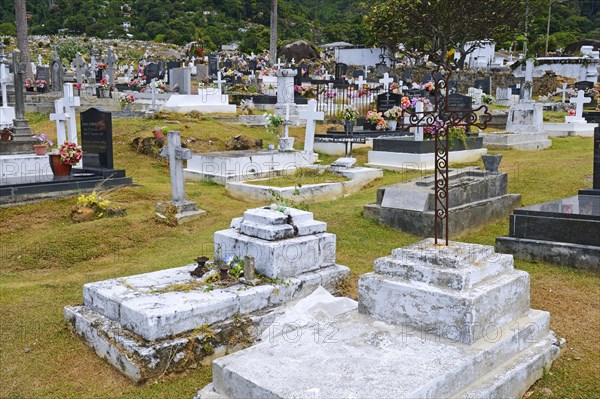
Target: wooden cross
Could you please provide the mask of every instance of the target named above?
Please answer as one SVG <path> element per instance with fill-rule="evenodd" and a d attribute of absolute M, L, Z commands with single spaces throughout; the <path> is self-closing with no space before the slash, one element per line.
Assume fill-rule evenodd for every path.
<path fill-rule="evenodd" d="M 219 94 L 222 94 L 222 83 L 226 82 L 224 81 L 226 80 L 222 80 L 221 77 L 222 76 L 220 70 L 217 75 L 217 80 L 214 80 L 213 83 L 216 83 L 218 86 Z"/>
<path fill-rule="evenodd" d="M 313 152 L 316 121 L 320 121 L 324 120 L 324 112 L 317 111 L 317 104 L 316 100 L 312 99 L 308 101 L 307 108 L 299 112 L 299 119 L 303 119 L 306 120 L 305 140 L 304 147 L 304 151 Z"/>
<path fill-rule="evenodd" d="M 118 59 L 113 53 L 112 47 L 111 49 L 110 47 L 107 53 L 107 56 L 104 61 L 108 66 L 109 80 L 109 84 L 112 85 L 114 81 L 114 65 Z"/>
<path fill-rule="evenodd" d="M 77 83 L 81 84 L 83 80 L 83 75 L 87 66 L 87 64 L 84 60 L 79 52 L 78 52 L 75 59 L 74 66 L 76 70 L 76 77 Z"/>
<path fill-rule="evenodd" d="M 576 109 L 575 118 L 582 118 L 583 109 L 583 105 L 586 103 L 590 103 L 591 102 L 591 98 L 587 97 L 584 96 L 584 91 L 579 89 L 577 97 L 573 97 L 568 101 L 572 104 L 576 104 Z"/>
<path fill-rule="evenodd" d="M 192 158 L 192 153 L 190 149 L 185 149 L 181 147 L 180 131 L 168 131 L 168 145 L 162 149 L 159 156 L 168 157 L 172 190 L 172 194 L 173 202 L 178 203 L 185 202 L 185 190 L 183 166 L 183 161 L 188 160 Z"/>
<path fill-rule="evenodd" d="M 386 71 L 386 73 L 384 73 L 384 78 L 380 79 L 378 83 L 382 83 L 384 85 L 384 89 L 386 92 L 389 91 L 389 84 L 394 82 L 394 79 L 389 77 L 389 75 Z"/>

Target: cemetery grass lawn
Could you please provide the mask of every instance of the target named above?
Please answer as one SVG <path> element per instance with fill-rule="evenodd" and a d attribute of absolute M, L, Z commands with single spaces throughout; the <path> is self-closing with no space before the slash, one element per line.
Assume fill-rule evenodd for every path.
<path fill-rule="evenodd" d="M 252 181 L 248 182 L 250 184 L 277 187 L 293 187 L 314 184 L 332 183 L 348 181 L 349 179 L 341 175 L 332 172 L 328 170 L 319 170 L 308 168 L 302 168 L 292 174 L 279 177 Z"/>
<path fill-rule="evenodd" d="M 137 185 L 113 190 L 103 195 L 117 205 L 127 209 L 127 216 L 74 224 L 67 218 L 75 198 L 46 201 L 18 207 L 0 208 L 0 360 L 0 398 L 140 398 L 188 399 L 211 380 L 210 367 L 201 366 L 182 375 L 171 376 L 157 383 L 137 387 L 101 360 L 68 329 L 62 315 L 63 307 L 82 303 L 82 285 L 89 282 L 186 265 L 200 255 L 212 256 L 213 232 L 228 227 L 231 218 L 240 216 L 245 209 L 262 204 L 241 202 L 226 196 L 222 186 L 203 182 L 186 182 L 187 197 L 208 213 L 199 220 L 176 228 L 155 223 L 153 216 L 155 203 L 170 198 L 168 166 L 164 163 L 130 150 L 130 140 L 139 135 L 149 136 L 157 121 L 114 119 L 115 167 L 124 168 Z M 516 266 L 530 273 L 532 307 L 552 312 L 552 328 L 568 341 L 562 355 L 534 389 L 533 399 L 545 397 L 542 388 L 551 389 L 555 398 L 591 398 L 600 396 L 600 276 L 587 272 L 550 265 L 517 261 Z M 356 295 L 356 279 L 360 274 L 371 271 L 374 259 L 387 255 L 394 248 L 416 242 L 421 238 L 393 230 L 361 216 L 364 204 L 375 202 L 376 187 L 418 177 L 418 173 L 385 172 L 384 177 L 358 193 L 336 201 L 310 204 L 316 219 L 328 222 L 328 231 L 337 235 L 337 262 L 351 267 L 353 283 L 349 284 L 351 297 Z M 523 204 L 527 205 L 574 195 L 578 189 L 591 186 L 592 140 L 587 138 L 553 139 L 553 148 L 537 152 L 505 151 L 501 167 L 509 173 L 509 191 L 523 194 Z M 184 136 L 204 141 L 214 136 L 222 146 L 228 137 L 241 133 L 254 138 L 269 138 L 264 129 L 224 124 L 216 120 L 178 121 Z M 461 238 L 465 241 L 493 245 L 496 237 L 507 233 L 509 220 L 504 220 Z M 33 126 L 36 132 L 53 132 L 53 123 L 41 118 Z M 302 147 L 302 129 L 294 128 L 291 134 L 298 138 L 297 149 Z M 355 152 L 359 164 L 366 162 L 367 151 L 362 149 Z M 322 163 L 329 163 L 337 157 L 320 156 Z"/>

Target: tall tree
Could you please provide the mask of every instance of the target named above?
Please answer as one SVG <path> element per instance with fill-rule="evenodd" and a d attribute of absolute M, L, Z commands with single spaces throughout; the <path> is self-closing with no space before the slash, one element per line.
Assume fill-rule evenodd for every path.
<path fill-rule="evenodd" d="M 523 2 L 512 0 L 487 0 L 483 2 L 479 0 L 389 0 L 376 3 L 366 18 L 367 29 L 372 43 L 386 47 L 395 53 L 400 49 L 409 56 L 422 55 L 429 55 L 429 59 L 438 63 L 445 61 L 450 50 L 454 49 L 461 56 L 456 66 L 461 67 L 467 55 L 475 50 L 481 41 L 488 39 L 504 40 L 508 37 L 514 37 L 522 23 L 516 16 L 522 15 Z"/>
<path fill-rule="evenodd" d="M 16 19 L 17 41 L 17 45 L 21 53 L 21 61 L 27 65 L 27 74 L 30 79 L 32 76 L 31 68 L 29 60 L 30 60 L 28 41 L 27 12 L 26 14 L 26 0 L 15 0 L 15 13 Z"/>
<path fill-rule="evenodd" d="M 271 0 L 270 26 L 270 48 L 269 52 L 270 54 L 270 62 L 272 66 L 275 63 L 277 58 L 277 18 L 278 0 Z"/>

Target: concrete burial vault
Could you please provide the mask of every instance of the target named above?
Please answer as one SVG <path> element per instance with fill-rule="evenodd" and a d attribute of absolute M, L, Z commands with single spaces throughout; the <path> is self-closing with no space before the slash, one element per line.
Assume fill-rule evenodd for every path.
<path fill-rule="evenodd" d="M 359 280 L 359 301 L 356 307 L 335 314 L 333 302 L 311 301 L 313 294 L 288 310 L 284 320 L 298 329 L 296 334 L 284 333 L 276 334 L 251 347 L 213 361 L 213 382 L 197 393 L 196 399 L 259 398 L 520 398 L 559 354 L 560 347 L 549 327 L 550 313 L 530 309 L 529 274 L 513 269 L 513 256 L 495 253 L 493 247 L 453 242 L 447 247 L 436 246 L 431 238 L 413 245 L 393 250 L 391 255 L 375 260 L 375 272 L 362 275 Z M 301 309 L 314 309 L 308 324 L 294 323 L 293 316 L 302 313 Z M 321 327 L 334 326 L 315 335 L 315 322 Z"/>
<path fill-rule="evenodd" d="M 289 208 L 281 211 L 264 208 L 246 210 L 244 217 L 234 219 L 231 228 L 215 233 L 215 259 L 253 257 L 258 278 L 252 285 L 235 280 L 222 287 L 213 280 L 217 270 L 210 270 L 199 278 L 189 274 L 196 268 L 195 264 L 138 275 L 85 284 L 83 288 L 84 305 L 64 307 L 64 315 L 79 336 L 99 355 L 136 383 L 142 382 L 185 369 L 251 345 L 261 332 L 278 313 L 281 306 L 307 296 L 320 286 L 335 293 L 339 284 L 349 276 L 349 268 L 336 264 L 336 236 L 326 232 L 326 223 L 313 220 L 313 213 Z"/>

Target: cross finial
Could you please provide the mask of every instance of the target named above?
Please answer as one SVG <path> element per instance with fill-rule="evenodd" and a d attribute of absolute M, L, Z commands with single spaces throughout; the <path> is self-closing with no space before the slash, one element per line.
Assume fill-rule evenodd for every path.
<path fill-rule="evenodd" d="M 569 102 L 573 104 L 576 104 L 576 111 L 575 118 L 582 118 L 583 109 L 583 105 L 586 103 L 590 103 L 591 102 L 591 98 L 587 97 L 585 97 L 584 92 L 583 90 L 579 90 L 577 96 L 570 99 Z"/>
<path fill-rule="evenodd" d="M 357 81 L 358 86 L 359 90 L 363 88 L 364 84 L 368 83 L 364 80 L 362 75 L 360 75 Z"/>
<path fill-rule="evenodd" d="M 390 78 L 388 72 L 384 73 L 384 77 L 378 81 L 384 85 L 384 90 L 387 91 L 389 90 L 389 84 L 393 82 L 395 80 L 392 78 Z"/>
<path fill-rule="evenodd" d="M 217 76 L 217 80 L 214 80 L 213 83 L 216 83 L 218 86 L 219 94 L 222 94 L 222 83 L 223 83 L 226 81 L 221 79 L 222 75 L 221 76 L 221 71 L 218 71 Z"/>
<path fill-rule="evenodd" d="M 281 59 L 279 58 L 278 57 L 278 62 L 275 64 L 273 65 L 278 68 L 276 69 L 278 70 L 282 67 L 280 66 L 284 66 L 285 65 L 281 63 Z"/>

